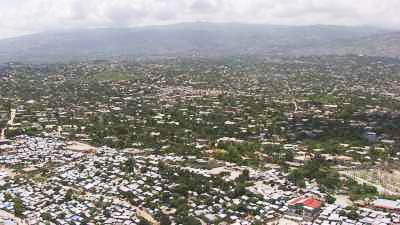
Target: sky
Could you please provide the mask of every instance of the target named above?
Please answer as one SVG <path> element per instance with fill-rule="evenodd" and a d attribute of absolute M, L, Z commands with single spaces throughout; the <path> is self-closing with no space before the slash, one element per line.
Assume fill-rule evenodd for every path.
<path fill-rule="evenodd" d="M 400 29 L 400 0 L 0 0 L 0 39 L 28 34 L 53 30 L 110 27 L 128 27 L 171 24 L 185 22 L 217 22 L 221 23 L 228 22 L 299 25 L 327 24 L 332 25 L 367 25 Z"/>

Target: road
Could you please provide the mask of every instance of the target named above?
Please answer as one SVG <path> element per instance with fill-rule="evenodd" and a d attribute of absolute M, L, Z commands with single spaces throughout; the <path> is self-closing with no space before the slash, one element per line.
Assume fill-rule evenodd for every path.
<path fill-rule="evenodd" d="M 7 124 L 12 126 L 14 123 L 14 122 L 16 115 L 16 109 L 11 109 L 10 112 L 10 119 Z"/>
<path fill-rule="evenodd" d="M 62 134 L 62 130 L 63 131 L 61 126 L 57 126 L 57 136 L 59 137 L 63 136 L 60 134 Z"/>
<path fill-rule="evenodd" d="M 294 113 L 297 113 L 298 110 L 298 106 L 296 101 L 294 98 L 293 102 L 295 109 Z"/>
<path fill-rule="evenodd" d="M 15 123 L 14 122 L 16 114 L 16 109 L 11 109 L 10 112 L 10 119 L 7 123 L 7 126 L 11 126 Z M 5 132 L 7 128 L 6 126 L 5 128 L 1 130 L 0 135 L 0 140 L 3 139 L 5 139 Z"/>
<path fill-rule="evenodd" d="M 19 218 L 14 215 L 3 210 L 0 210 L 0 218 L 4 219 L 5 220 L 11 220 L 17 224 L 18 225 L 28 225 L 25 221 L 20 218 Z"/>
<path fill-rule="evenodd" d="M 5 132 L 6 128 L 5 128 L 1 130 L 0 135 L 0 140 L 5 139 Z"/>
<path fill-rule="evenodd" d="M 131 204 L 127 201 L 124 200 L 120 198 L 115 197 L 113 200 L 117 203 L 119 202 L 123 203 L 128 204 L 133 208 L 135 209 L 137 213 L 136 213 L 138 217 L 142 217 L 153 225 L 159 225 L 159 222 L 154 219 L 151 214 L 150 214 L 145 210 L 141 209 L 141 208 Z"/>

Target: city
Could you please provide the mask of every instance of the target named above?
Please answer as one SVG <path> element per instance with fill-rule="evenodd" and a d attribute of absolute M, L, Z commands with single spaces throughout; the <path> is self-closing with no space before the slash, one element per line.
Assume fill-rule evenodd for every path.
<path fill-rule="evenodd" d="M 1 142 L 1 209 L 5 216 L 25 224 L 202 224 L 316 224 L 399 224 L 399 185 L 397 163 L 399 155 L 399 83 L 393 75 L 400 73 L 400 61 L 391 59 L 357 56 L 321 58 L 305 57 L 294 62 L 284 59 L 280 62 L 259 62 L 255 64 L 224 61 L 172 61 L 159 64 L 152 62 L 100 62 L 73 64 L 60 64 L 53 67 L 10 64 L 1 71 L 3 138 Z M 316 60 L 336 61 L 333 65 L 316 64 Z"/>
<path fill-rule="evenodd" d="M 400 0 L 77 0 L 0 0 L 0 225 L 400 225 Z"/>

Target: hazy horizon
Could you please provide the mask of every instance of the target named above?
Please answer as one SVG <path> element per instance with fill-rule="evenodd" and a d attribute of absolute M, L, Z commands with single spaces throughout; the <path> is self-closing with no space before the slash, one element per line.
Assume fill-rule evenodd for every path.
<path fill-rule="evenodd" d="M 44 0 L 2 0 L 0 4 L 0 14 L 2 18 L 0 22 L 0 39 L 13 37 L 42 32 L 58 30 L 70 30 L 96 28 L 123 28 L 198 22 L 217 23 L 233 23 L 300 26 L 309 25 L 365 26 L 370 26 L 382 28 L 399 29 L 400 25 L 400 2 L 395 0 L 383 0 L 349 1 L 341 0 L 337 1 L 329 0 L 287 0 L 283 1 L 263 0 L 240 0 L 236 1 L 220 0 L 172 0 L 168 1 L 154 0 L 140 0 L 130 1 L 126 0 L 112 1 L 99 0 L 101 1 L 88 0 L 84 2 L 75 0 L 62 0 L 58 1 Z"/>
<path fill-rule="evenodd" d="M 56 33 L 72 32 L 79 31 L 102 30 L 115 30 L 122 29 L 120 30 L 128 29 L 126 30 L 132 29 L 151 28 L 164 27 L 168 27 L 184 25 L 208 24 L 211 25 L 246 25 L 253 26 L 290 27 L 327 27 L 362 28 L 372 28 L 386 30 L 389 32 L 393 32 L 400 31 L 400 28 L 393 28 L 377 26 L 369 25 L 348 25 L 326 24 L 305 24 L 307 25 L 297 24 L 290 25 L 284 24 L 257 23 L 233 22 L 219 22 L 197 21 L 190 21 L 186 22 L 181 22 L 166 24 L 160 24 L 142 25 L 132 26 L 110 27 L 85 27 L 79 28 L 51 29 L 29 33 L 16 35 L 17 36 L 5 37 L 0 37 L 0 41 L 10 39 L 33 35 L 37 34 Z"/>

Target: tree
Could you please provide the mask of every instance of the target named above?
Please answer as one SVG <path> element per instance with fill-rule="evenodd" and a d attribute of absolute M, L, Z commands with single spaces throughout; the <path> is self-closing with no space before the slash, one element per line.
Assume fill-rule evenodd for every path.
<path fill-rule="evenodd" d="M 46 212 L 45 212 L 41 214 L 42 219 L 48 221 L 52 221 L 52 218 L 50 214 Z"/>
<path fill-rule="evenodd" d="M 13 195 L 12 197 L 11 193 L 7 192 L 4 194 L 4 197 L 5 201 L 12 201 L 13 199 Z"/>
<path fill-rule="evenodd" d="M 161 214 L 160 219 L 160 225 L 171 225 L 171 222 L 169 216 L 165 215 L 166 214 Z"/>
<path fill-rule="evenodd" d="M 246 170 L 243 170 L 241 175 L 238 177 L 238 181 L 241 183 L 248 181 L 250 179 L 250 175 L 248 174 L 250 174 L 249 170 L 245 169 Z"/>
<path fill-rule="evenodd" d="M 15 215 L 18 217 L 23 218 L 23 213 L 25 210 L 25 208 L 24 207 L 21 199 L 17 197 L 16 196 L 13 200 L 14 206 Z"/>
<path fill-rule="evenodd" d="M 340 185 L 340 181 L 338 172 L 331 168 L 322 158 L 317 155 L 313 160 L 308 161 L 301 167 L 290 172 L 289 177 L 290 180 L 300 187 L 305 187 L 305 183 L 304 178 L 315 179 L 322 189 L 327 190 L 333 190 L 337 189 Z"/>
<path fill-rule="evenodd" d="M 365 184 L 359 184 L 355 181 L 352 179 L 348 179 L 346 183 L 347 189 L 348 187 L 348 191 L 350 198 L 350 200 L 354 201 L 356 200 L 368 198 L 376 196 L 378 193 L 377 189 L 376 187 Z"/>
<path fill-rule="evenodd" d="M 73 200 L 73 197 L 74 193 L 72 189 L 68 189 L 65 195 L 65 201 L 69 201 Z"/>
<path fill-rule="evenodd" d="M 360 216 L 357 211 L 356 209 L 351 209 L 347 214 L 348 217 L 353 220 L 356 220 L 360 218 Z"/>
<path fill-rule="evenodd" d="M 303 169 L 299 168 L 291 171 L 288 178 L 294 183 L 298 186 L 301 187 L 305 187 L 305 181 L 304 179 L 305 177 Z"/>
<path fill-rule="evenodd" d="M 259 220 L 257 220 L 253 222 L 253 225 L 262 225 L 265 224 L 261 221 Z"/>
<path fill-rule="evenodd" d="M 104 206 L 104 197 L 102 196 L 101 195 L 99 199 L 95 204 L 95 206 L 98 208 L 103 208 Z"/>
<path fill-rule="evenodd" d="M 242 183 L 238 183 L 235 187 L 232 193 L 231 197 L 234 198 L 241 196 L 246 194 L 246 185 Z"/>
<path fill-rule="evenodd" d="M 124 163 L 123 167 L 123 171 L 124 171 L 129 174 L 130 174 L 134 173 L 135 169 L 136 162 L 135 161 L 133 158 L 130 158 Z"/>
<path fill-rule="evenodd" d="M 187 216 L 183 219 L 183 223 L 181 224 L 190 225 L 201 225 L 201 222 L 196 218 L 192 216 Z"/>
<path fill-rule="evenodd" d="M 151 223 L 147 221 L 147 220 L 142 217 L 140 217 L 139 220 L 140 220 L 138 224 L 141 225 L 151 225 Z"/>
<path fill-rule="evenodd" d="M 336 199 L 336 198 L 329 194 L 326 196 L 326 202 L 330 204 L 331 204 L 335 203 Z"/>

